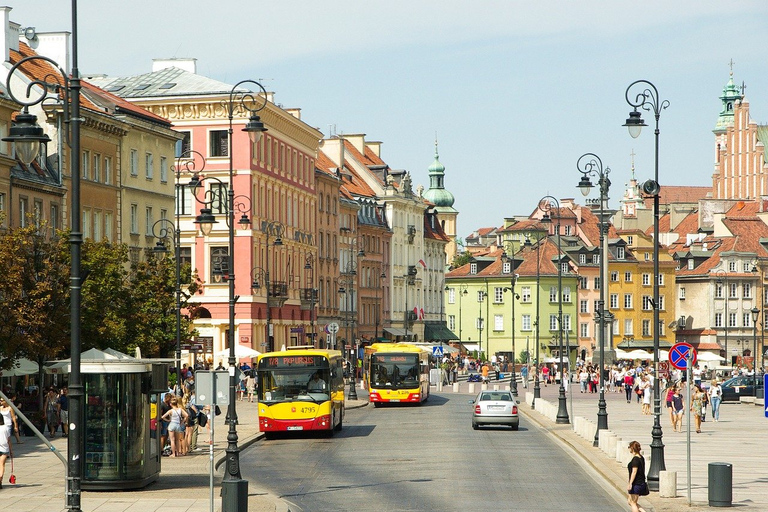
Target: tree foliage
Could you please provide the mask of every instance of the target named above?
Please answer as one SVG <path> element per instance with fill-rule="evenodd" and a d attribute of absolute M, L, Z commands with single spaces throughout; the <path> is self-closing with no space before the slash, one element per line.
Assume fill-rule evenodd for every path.
<path fill-rule="evenodd" d="M 471 252 L 466 251 L 462 252 L 456 254 L 451 264 L 451 269 L 455 269 L 460 267 L 470 262 L 472 258 Z"/>
<path fill-rule="evenodd" d="M 136 252 L 132 253 L 126 245 L 86 240 L 82 245 L 81 272 L 81 350 L 110 348 L 133 355 L 138 346 L 143 357 L 168 357 L 175 351 L 176 333 L 175 263 L 173 259 L 161 260 Z M 0 366 L 8 368 L 19 358 L 24 357 L 41 363 L 47 360 L 68 357 L 70 349 L 70 246 L 66 232 L 49 237 L 45 226 L 8 229 L 0 235 L 0 269 L 3 275 L 0 285 Z M 200 282 L 187 266 L 182 271 L 184 285 L 181 297 L 182 311 L 188 312 L 187 296 L 198 291 Z M 181 317 L 181 338 L 184 342 L 189 336 L 191 325 L 188 314 Z"/>

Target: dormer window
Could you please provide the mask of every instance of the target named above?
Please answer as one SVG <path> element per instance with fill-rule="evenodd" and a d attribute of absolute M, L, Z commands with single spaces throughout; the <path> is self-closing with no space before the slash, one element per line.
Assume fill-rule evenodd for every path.
<path fill-rule="evenodd" d="M 618 247 L 617 248 L 617 259 L 621 259 L 621 260 L 625 259 L 625 248 L 620 246 Z"/>
<path fill-rule="evenodd" d="M 582 254 L 584 253 L 580 254 L 579 255 L 579 264 L 586 264 L 586 254 Z"/>
<path fill-rule="evenodd" d="M 695 262 L 693 259 L 689 259 L 687 262 L 687 269 L 689 270 L 693 270 L 695 267 Z"/>
<path fill-rule="evenodd" d="M 504 274 L 508 274 L 511 273 L 511 262 L 504 262 L 503 265 L 502 271 Z"/>
<path fill-rule="evenodd" d="M 736 272 L 736 261 L 730 261 L 728 264 L 729 272 Z"/>
<path fill-rule="evenodd" d="M 470 274 L 477 274 L 477 263 L 470 263 Z"/>

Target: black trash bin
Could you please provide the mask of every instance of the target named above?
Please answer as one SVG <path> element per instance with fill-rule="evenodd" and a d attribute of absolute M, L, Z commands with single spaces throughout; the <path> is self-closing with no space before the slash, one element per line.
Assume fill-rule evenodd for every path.
<path fill-rule="evenodd" d="M 732 506 L 732 464 L 720 462 L 713 462 L 708 464 L 708 501 L 710 507 L 728 507 Z"/>

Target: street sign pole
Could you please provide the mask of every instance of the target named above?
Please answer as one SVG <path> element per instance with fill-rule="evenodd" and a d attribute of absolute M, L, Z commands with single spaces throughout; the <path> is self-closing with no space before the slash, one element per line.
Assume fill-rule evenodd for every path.
<path fill-rule="evenodd" d="M 688 403 L 690 404 L 687 416 L 687 447 L 686 451 L 687 457 L 687 490 L 688 506 L 690 507 L 692 502 L 691 499 L 691 424 L 692 409 L 691 380 L 691 368 L 695 354 L 693 348 L 686 353 L 686 382 Z"/>

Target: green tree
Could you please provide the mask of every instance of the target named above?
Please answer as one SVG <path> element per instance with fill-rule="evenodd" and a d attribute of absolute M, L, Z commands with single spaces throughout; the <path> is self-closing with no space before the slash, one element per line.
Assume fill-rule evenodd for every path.
<path fill-rule="evenodd" d="M 455 269 L 460 267 L 470 262 L 472 258 L 471 253 L 464 251 L 466 252 L 457 253 L 454 258 L 451 264 L 451 269 Z"/>
<path fill-rule="evenodd" d="M 66 241 L 59 236 L 51 237 L 46 236 L 48 230 L 45 224 L 9 229 L 0 235 L 0 265 L 3 275 L 0 285 L 0 355 L 3 359 L 0 365 L 6 368 L 21 356 L 39 362 L 59 356 L 66 350 L 69 333 L 69 300 L 68 293 L 69 273 Z"/>

